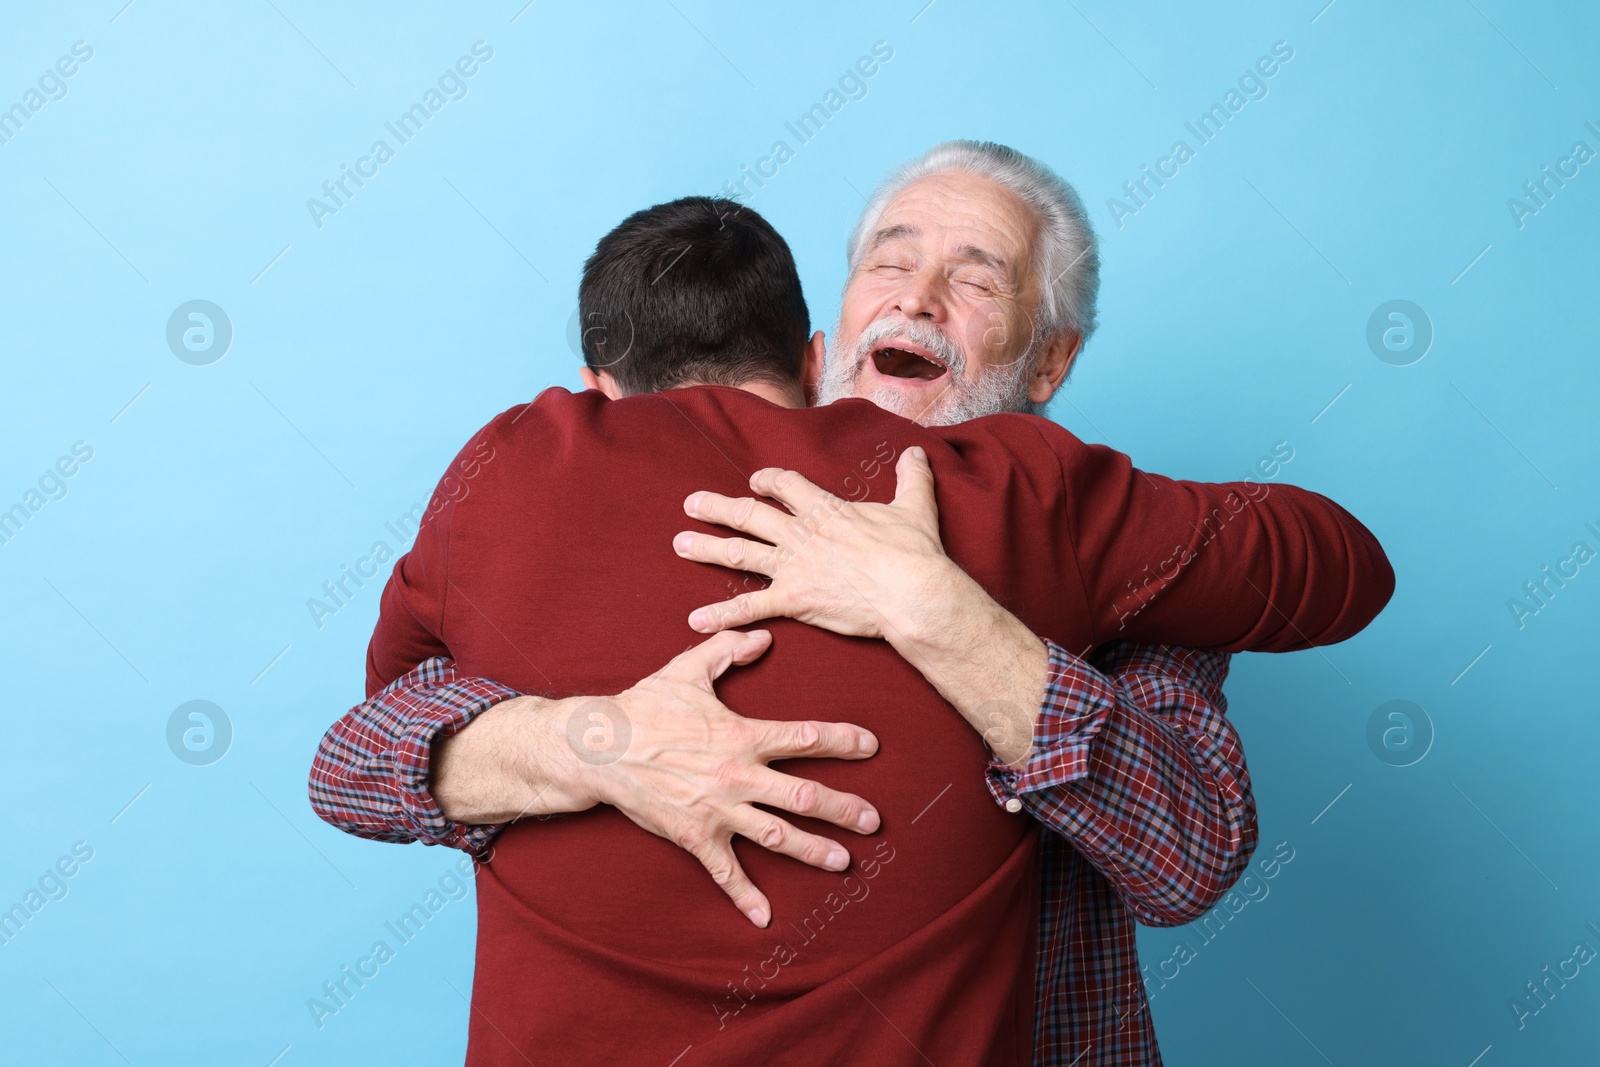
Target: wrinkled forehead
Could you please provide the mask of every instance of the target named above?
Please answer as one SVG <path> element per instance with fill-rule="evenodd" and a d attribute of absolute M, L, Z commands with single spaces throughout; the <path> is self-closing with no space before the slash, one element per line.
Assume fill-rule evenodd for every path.
<path fill-rule="evenodd" d="M 946 260 L 971 262 L 999 270 L 1020 281 L 1031 271 L 1038 221 L 1034 210 L 1016 194 L 991 179 L 961 171 L 945 171 L 912 182 L 889 202 L 864 240 L 864 250 L 869 252 L 892 246 L 908 247 L 919 255 Z"/>

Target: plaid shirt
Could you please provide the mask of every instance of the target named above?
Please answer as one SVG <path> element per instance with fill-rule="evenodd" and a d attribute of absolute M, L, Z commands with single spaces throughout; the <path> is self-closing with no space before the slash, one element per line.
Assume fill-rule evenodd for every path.
<path fill-rule="evenodd" d="M 1216 904 L 1243 872 L 1258 839 L 1255 810 L 1240 740 L 1225 717 L 1226 654 L 1148 645 L 1116 644 L 1099 651 L 1090 664 L 1050 643 L 1048 680 L 1030 759 L 1018 769 L 992 762 L 987 773 L 990 793 L 1010 810 L 1026 809 L 1050 831 L 1042 836 L 1035 1067 L 1154 1067 L 1161 1063 L 1137 956 L 1134 922 L 1170 927 L 1194 921 Z M 446 818 L 428 790 L 432 744 L 461 729 L 489 706 L 519 694 L 485 679 L 461 677 L 449 659 L 430 659 L 346 715 L 326 733 L 310 773 L 310 801 L 320 817 L 346 832 L 381 841 L 441 844 L 479 854 L 502 827 L 459 824 Z"/>

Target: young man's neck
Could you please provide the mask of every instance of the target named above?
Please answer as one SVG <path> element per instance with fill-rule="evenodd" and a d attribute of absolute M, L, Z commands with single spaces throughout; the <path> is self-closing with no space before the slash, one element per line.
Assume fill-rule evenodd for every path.
<path fill-rule="evenodd" d="M 751 393 L 781 407 L 798 408 L 808 406 L 803 385 L 798 380 L 782 383 L 766 380 L 752 380 L 732 387 Z M 605 371 L 596 372 L 584 366 L 579 373 L 586 388 L 600 391 L 613 400 L 627 395 L 612 375 Z M 675 388 L 719 383 L 687 382 Z"/>
<path fill-rule="evenodd" d="M 800 408 L 809 406 L 807 382 L 813 385 L 821 373 L 826 353 L 824 333 L 815 331 L 800 354 L 799 375 L 782 381 L 766 379 L 753 379 L 732 387 L 748 392 L 781 407 Z M 599 390 L 612 400 L 626 395 L 613 375 L 605 369 L 596 370 L 586 365 L 578 371 L 586 388 Z M 680 387 L 720 383 L 688 382 Z"/>
<path fill-rule="evenodd" d="M 803 389 L 798 382 L 782 384 L 762 380 L 746 382 L 733 387 L 756 395 L 780 407 L 793 408 L 805 407 L 806 403 Z"/>

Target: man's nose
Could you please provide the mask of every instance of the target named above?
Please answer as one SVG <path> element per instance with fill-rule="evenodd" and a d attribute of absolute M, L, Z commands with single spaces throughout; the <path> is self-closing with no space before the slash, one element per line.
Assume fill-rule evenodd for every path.
<path fill-rule="evenodd" d="M 908 279 L 904 288 L 898 295 L 895 307 L 908 318 L 917 318 L 939 322 L 945 321 L 947 307 L 947 294 L 945 280 L 939 273 L 922 269 Z"/>

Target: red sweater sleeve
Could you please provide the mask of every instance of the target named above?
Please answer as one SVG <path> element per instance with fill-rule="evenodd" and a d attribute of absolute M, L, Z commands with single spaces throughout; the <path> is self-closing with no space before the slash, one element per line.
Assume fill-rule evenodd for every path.
<path fill-rule="evenodd" d="M 494 438 L 499 418 L 475 434 L 457 456 L 439 482 L 422 517 L 412 548 L 398 560 L 381 597 L 379 618 L 368 649 L 366 691 L 369 698 L 432 656 L 450 657 L 444 631 L 445 606 L 449 587 L 449 544 L 456 507 L 471 493 L 471 481 L 482 465 L 494 459 Z"/>
<path fill-rule="evenodd" d="M 450 654 L 442 638 L 444 601 L 447 587 L 447 532 L 440 529 L 444 525 L 432 511 L 425 514 L 412 548 L 399 559 L 382 593 L 379 617 L 367 652 L 366 693 L 369 698 L 428 658 Z"/>
<path fill-rule="evenodd" d="M 1322 496 L 1287 484 L 1260 482 L 1205 483 L 1174 480 L 1135 469 L 1128 457 L 1102 446 L 1087 445 L 1052 423 L 1038 426 L 1060 462 L 1067 494 L 1068 531 L 1095 617 L 1096 641 L 1141 640 L 1236 652 L 1281 652 L 1340 642 L 1360 631 L 1384 608 L 1394 589 L 1394 571 L 1374 536 L 1343 508 Z"/>

